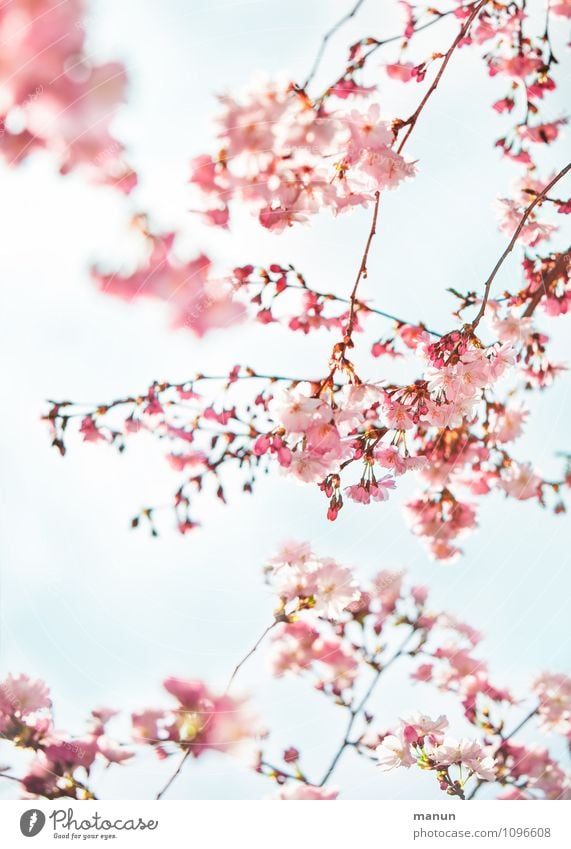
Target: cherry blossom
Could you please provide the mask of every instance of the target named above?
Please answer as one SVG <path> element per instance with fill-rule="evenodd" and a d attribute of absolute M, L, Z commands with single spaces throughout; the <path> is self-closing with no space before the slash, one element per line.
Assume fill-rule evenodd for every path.
<path fill-rule="evenodd" d="M 212 150 L 189 155 L 188 220 L 229 232 L 243 213 L 277 237 L 295 226 L 309 228 L 322 210 L 333 216 L 343 250 L 352 248 L 343 219 L 359 208 L 368 219 L 351 279 L 322 284 L 318 267 L 312 281 L 277 250 L 274 263 L 249 253 L 229 259 L 196 244 L 186 253 L 181 232 L 152 225 L 153 212 L 129 211 L 126 240 L 136 247 L 131 259 L 91 269 L 97 289 L 131 304 L 144 296 L 163 302 L 175 328 L 203 334 L 255 321 L 261 333 L 285 332 L 292 346 L 307 337 L 331 341 L 312 374 L 275 374 L 243 363 L 240 349 L 218 374 L 198 371 L 176 381 L 158 380 L 111 400 L 89 404 L 51 400 L 44 416 L 55 448 L 63 455 L 77 439 L 89 450 L 126 449 L 141 436 L 155 438 L 176 480 L 169 513 L 178 532 L 191 535 L 200 524 L 201 496 L 211 494 L 226 504 L 233 486 L 251 494 L 264 473 L 280 472 L 282 486 L 314 487 L 327 520 L 348 522 L 365 504 L 372 519 L 396 500 L 432 559 L 458 561 L 466 538 L 477 529 L 480 500 L 501 497 L 562 513 L 571 480 L 571 459 L 564 452 L 562 472 L 547 478 L 519 443 L 535 426 L 532 394 L 556 388 L 565 365 L 556 359 L 551 328 L 570 312 L 570 254 L 558 241 L 571 206 L 567 189 L 571 164 L 556 163 L 568 117 L 553 110 L 551 93 L 560 85 L 552 18 L 570 18 L 569 0 L 548 3 L 541 21 L 521 2 L 468 2 L 443 8 L 400 2 L 400 31 L 361 35 L 345 52 L 328 84 L 320 84 L 321 60 L 328 34 L 305 80 L 263 76 L 219 94 Z M 393 769 L 432 771 L 438 791 L 461 800 L 475 798 L 483 786 L 500 799 L 571 799 L 571 776 L 558 761 L 557 736 L 571 737 L 571 680 L 561 672 L 543 672 L 522 692 L 496 680 L 496 671 L 481 655 L 481 632 L 432 605 L 428 588 L 408 581 L 404 570 L 382 568 L 369 579 L 304 542 L 289 541 L 267 560 L 263 576 L 274 598 L 267 627 L 224 684 L 180 677 L 165 677 L 166 707 L 132 707 L 129 740 L 119 738 L 117 710 L 96 707 L 78 732 L 57 728 L 48 686 L 23 674 L 8 676 L 0 685 L 0 730 L 5 744 L 24 751 L 22 773 L 0 770 L 27 797 L 93 799 L 95 782 L 108 768 L 128 770 L 140 751 L 177 766 L 155 798 L 162 798 L 189 764 L 212 757 L 238 757 L 271 782 L 273 798 L 284 800 L 334 800 L 344 792 L 331 782 L 341 760 L 352 757 L 370 764 L 380 787 Z M 414 206 L 415 177 L 427 167 L 417 147 L 417 127 L 440 93 L 460 50 L 478 58 L 490 79 L 490 105 L 499 131 L 490 152 L 519 174 L 511 187 L 501 184 L 488 224 L 506 237 L 499 257 L 480 246 L 491 273 L 473 284 L 451 281 L 452 313 L 426 325 L 419 315 L 393 315 L 388 286 L 367 286 L 371 253 L 382 240 L 382 216 L 400 210 L 393 193 Z M 0 60 L 0 154 L 15 168 L 36 151 L 47 150 L 63 175 L 75 170 L 126 195 L 138 182 L 110 125 L 125 95 L 127 72 L 119 62 L 93 63 L 87 55 L 82 1 L 14 0 L 0 8 L 0 33 L 5 49 Z M 310 684 L 325 710 L 344 714 L 344 731 L 321 767 L 307 768 L 301 745 L 268 728 L 253 699 L 234 694 L 234 682 L 249 657 L 260 648 L 275 680 L 291 677 Z M 388 715 L 380 692 L 392 667 L 399 665 L 413 692 L 397 715 Z M 130 522 L 157 535 L 162 527 L 161 508 L 147 506 Z M 429 30 L 447 37 L 433 50 L 419 34 Z M 402 83 L 416 105 L 405 112 L 398 95 Z M 433 717 L 423 712 L 441 700 L 453 709 Z M 455 235 L 467 246 L 468 226 Z M 385 97 L 385 86 L 395 86 L 395 98 Z M 524 727 L 532 742 L 517 739 Z"/>
<path fill-rule="evenodd" d="M 514 739 L 532 721 L 538 734 L 569 736 L 569 678 L 561 673 L 544 673 L 531 683 L 529 694 L 515 697 L 506 687 L 492 683 L 487 663 L 476 653 L 483 634 L 450 613 L 431 608 L 428 589 L 408 582 L 405 571 L 381 570 L 371 581 L 357 582 L 347 568 L 315 553 L 307 543 L 289 540 L 269 559 L 263 573 L 281 597 L 272 622 L 251 650 L 237 664 L 224 693 L 199 680 L 171 677 L 162 682 L 173 703 L 169 706 L 145 708 L 132 713 L 132 740 L 128 745 L 111 736 L 108 727 L 119 714 L 106 706 L 93 709 L 83 734 L 71 735 L 54 728 L 49 692 L 43 682 L 10 675 L 0 686 L 0 719 L 4 741 L 27 750 L 30 756 L 27 772 L 18 778 L 5 768 L 0 775 L 17 782 L 26 797 L 92 799 L 91 778 L 106 768 L 128 770 L 141 750 L 149 747 L 162 762 L 181 755 L 156 798 L 164 798 L 191 758 L 232 756 L 279 786 L 273 798 L 284 800 L 334 800 L 344 792 L 330 781 L 342 758 L 352 756 L 378 768 L 381 783 L 385 773 L 401 768 L 434 772 L 437 788 L 446 795 L 464 799 L 474 798 L 485 784 L 500 798 L 557 799 L 571 797 L 571 777 L 540 741 L 525 745 Z M 324 708 L 344 712 L 349 718 L 344 735 L 320 775 L 306 769 L 301 747 L 287 743 L 277 764 L 270 753 L 276 731 L 269 735 L 252 702 L 230 691 L 243 665 L 269 634 L 268 663 L 276 679 L 293 674 L 309 681 L 324 699 Z M 416 688 L 400 718 L 386 716 L 383 697 L 375 698 L 387 668 L 400 663 Z M 306 594 L 304 580 L 320 570 L 347 585 L 332 617 L 328 608 L 321 611 Z M 420 710 L 428 687 L 433 701 L 441 691 L 457 701 L 465 715 L 462 723 L 444 714 L 430 716 Z M 284 572 L 294 588 L 293 572 L 301 585 L 282 595 Z"/>
<path fill-rule="evenodd" d="M 80 0 L 62 3 L 55 0 L 16 0 L 0 8 L 0 35 L 3 46 L 0 68 L 1 97 L 0 102 L 0 153 L 8 165 L 17 166 L 36 150 L 47 149 L 53 156 L 62 174 L 78 169 L 83 170 L 97 182 L 106 183 L 127 194 L 135 187 L 138 178 L 125 159 L 123 146 L 111 133 L 110 126 L 115 111 L 125 98 L 126 71 L 117 61 L 94 65 L 85 49 L 85 4 Z"/>

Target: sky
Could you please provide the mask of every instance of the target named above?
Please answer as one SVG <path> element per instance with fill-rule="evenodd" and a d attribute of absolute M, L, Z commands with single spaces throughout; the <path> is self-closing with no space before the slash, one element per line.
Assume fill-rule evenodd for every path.
<path fill-rule="evenodd" d="M 141 438 L 123 454 L 75 441 L 64 460 L 51 447 L 41 416 L 48 398 L 100 402 L 147 387 L 154 378 L 181 381 L 198 370 L 220 373 L 240 361 L 265 371 L 321 374 L 332 344 L 326 332 L 303 337 L 279 329 L 238 325 L 200 339 L 169 328 L 168 307 L 153 301 L 126 304 L 96 292 L 86 271 L 92 258 L 119 260 L 130 250 L 125 225 L 132 203 L 105 189 L 89 187 L 79 175 L 58 179 L 50 162 L 40 154 L 15 173 L 3 170 L 0 343 L 4 371 L 0 445 L 2 471 L 0 498 L 0 673 L 25 671 L 50 683 L 58 726 L 80 733 L 91 707 L 102 704 L 131 709 L 171 703 L 159 684 L 166 676 L 202 677 L 218 688 L 271 619 L 272 601 L 262 581 L 262 566 L 285 538 L 309 539 L 317 553 L 335 556 L 365 577 L 383 568 L 406 568 L 413 582 L 429 584 L 434 609 L 446 609 L 486 633 L 480 652 L 490 660 L 495 679 L 522 691 L 540 670 L 568 671 L 569 522 L 531 505 L 493 497 L 479 507 L 480 530 L 465 541 L 465 558 L 452 565 L 431 562 L 408 528 L 400 507 L 416 488 L 406 480 L 387 504 L 347 507 L 337 523 L 327 523 L 321 493 L 275 476 L 261 481 L 253 498 L 235 491 L 227 508 L 207 498 L 200 508 L 201 530 L 181 538 L 166 524 L 159 539 L 129 529 L 129 519 L 144 504 L 167 501 L 176 482 L 157 445 Z M 258 72 L 304 78 L 324 33 L 347 9 L 347 1 L 229 3 L 137 0 L 92 0 L 90 49 L 96 58 L 123 60 L 132 76 L 128 101 L 115 123 L 143 180 L 133 203 L 151 210 L 157 225 L 181 227 L 189 247 L 207 251 L 221 267 L 291 261 L 317 289 L 346 293 L 354 278 L 370 220 L 366 210 L 335 219 L 323 213 L 310 228 L 296 228 L 281 237 L 262 232 L 244 211 L 229 234 L 207 229 L 188 210 L 188 161 L 213 146 L 215 93 L 247 85 Z M 386 197 L 370 262 L 366 293 L 384 310 L 446 330 L 453 304 L 445 288 L 480 288 L 506 243 L 495 221 L 494 198 L 508 191 L 519 170 L 501 161 L 493 145 L 506 123 L 489 106 L 504 93 L 502 84 L 489 78 L 481 61 L 462 50 L 416 128 L 407 151 L 419 161 L 418 177 Z M 293 744 L 302 750 L 309 772 L 320 773 L 340 741 L 346 717 L 302 680 L 271 680 L 263 648 L 240 673 L 238 690 L 249 691 L 271 731 L 272 752 Z M 551 390 L 533 398 L 528 429 L 518 448 L 518 457 L 532 459 L 546 475 L 559 471 L 555 452 L 568 449 L 569 377 L 565 374 Z M 224 756 L 209 755 L 185 771 L 171 790 L 170 798 L 260 798 L 273 794 L 271 783 Z M 335 779 L 345 799 L 438 798 L 433 776 L 403 772 L 387 776 L 347 754 Z M 389 674 L 374 703 L 387 727 L 412 708 L 449 713 L 464 732 L 457 705 L 422 685 L 412 688 L 396 669 Z M 388 35 L 398 32 L 397 4 L 366 2 L 358 16 L 331 41 L 316 86 L 330 80 L 343 59 L 346 46 L 365 34 Z M 173 767 L 146 755 L 126 769 L 109 770 L 98 782 L 96 792 L 107 799 L 154 796 Z M 381 110 L 386 117 L 408 113 L 419 97 L 414 88 L 382 82 Z M 550 325 L 555 359 L 568 357 L 568 321 Z M 437 39 L 418 37 L 418 55 L 449 45 L 453 31 L 444 24 Z M 546 168 L 562 167 L 569 136 L 549 149 Z M 498 290 L 511 285 L 519 269 L 514 256 L 497 277 Z M 563 112 L 563 94 L 550 98 L 553 117 Z M 13 787 L 5 781 L 0 797 L 11 798 Z M 13 758 L 0 746 L 0 761 Z M 565 247 L 564 232 L 554 246 Z"/>

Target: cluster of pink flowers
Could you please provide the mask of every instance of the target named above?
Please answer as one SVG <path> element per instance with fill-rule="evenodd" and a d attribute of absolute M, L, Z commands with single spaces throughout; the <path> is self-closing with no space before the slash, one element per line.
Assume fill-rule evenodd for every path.
<path fill-rule="evenodd" d="M 108 736 L 106 726 L 119 712 L 108 708 L 92 710 L 86 733 L 80 736 L 72 736 L 54 729 L 48 688 L 42 681 L 33 681 L 23 674 L 16 677 L 9 675 L 0 685 L 0 731 L 2 738 L 17 747 L 29 750 L 34 756 L 25 775 L 16 780 L 6 767 L 0 773 L 19 782 L 24 795 L 52 798 L 67 797 L 81 799 L 96 798 L 88 784 L 93 767 L 127 763 L 136 752 Z M 132 714 L 132 736 L 134 745 L 150 745 L 162 760 L 178 749 L 197 757 L 207 750 L 238 755 L 246 752 L 264 735 L 265 730 L 245 699 L 213 693 L 203 682 L 168 677 L 162 684 L 177 701 L 176 707 L 169 709 L 148 709 Z"/>
<path fill-rule="evenodd" d="M 441 789 L 451 795 L 457 795 L 464 799 L 466 786 L 472 777 L 484 781 L 493 781 L 496 776 L 496 767 L 491 747 L 467 738 L 456 739 L 445 736 L 449 723 L 445 716 L 441 716 L 434 720 L 422 714 L 416 714 L 408 718 L 403 719 L 396 733 L 386 735 L 376 750 L 378 765 L 384 772 L 399 767 L 410 767 L 416 765 L 422 769 L 436 772 Z"/>
<path fill-rule="evenodd" d="M 533 691 L 539 699 L 538 714 L 541 725 L 543 729 L 571 739 L 571 678 L 563 674 L 543 673 L 533 684 Z"/>
<path fill-rule="evenodd" d="M 299 748 L 290 744 L 282 752 L 283 767 L 274 764 L 265 726 L 245 698 L 229 694 L 230 685 L 251 651 L 237 666 L 224 693 L 215 692 L 202 681 L 170 677 L 162 685 L 175 701 L 174 707 L 153 707 L 132 713 L 132 742 L 128 747 L 107 736 L 107 725 L 117 713 L 105 707 L 92 711 L 86 734 L 73 736 L 54 730 L 49 693 L 43 682 L 10 676 L 0 684 L 0 731 L 5 741 L 34 754 L 26 775 L 16 779 L 7 768 L 0 775 L 18 782 L 25 796 L 95 798 L 88 783 L 95 765 L 124 764 L 133 758 L 135 746 L 150 747 L 162 761 L 179 752 L 184 758 L 157 798 L 163 797 L 189 757 L 198 758 L 208 751 L 246 757 L 246 764 L 279 785 L 278 800 L 333 800 L 340 790 L 329 782 L 342 756 L 351 753 L 379 766 L 381 772 L 414 766 L 434 772 L 439 787 L 446 795 L 472 799 L 484 783 L 497 788 L 500 798 L 571 798 L 571 778 L 548 749 L 514 742 L 513 738 L 528 723 L 535 720 L 538 731 L 570 738 L 571 729 L 571 678 L 561 673 L 544 673 L 532 685 L 529 700 L 533 706 L 524 719 L 507 724 L 512 713 L 520 713 L 523 700 L 491 683 L 486 662 L 474 654 L 482 634 L 448 613 L 430 610 L 427 587 L 407 584 L 404 571 L 381 570 L 368 584 L 358 584 L 350 570 L 328 558 L 318 557 L 307 543 L 287 542 L 268 563 L 263 572 L 278 598 L 272 628 L 270 664 L 277 679 L 287 673 L 308 677 L 336 710 L 347 711 L 351 723 L 320 781 L 307 775 Z M 414 703 L 423 702 L 423 688 L 430 687 L 454 696 L 461 705 L 472 733 L 449 737 L 449 721 L 445 715 L 434 720 L 417 710 L 386 730 L 386 717 L 377 714 L 374 697 L 386 670 L 395 663 L 401 663 L 420 694 Z"/>
<path fill-rule="evenodd" d="M 35 150 L 46 149 L 53 155 L 62 173 L 81 167 L 96 181 L 112 185 L 124 193 L 131 192 L 138 178 L 125 160 L 123 146 L 111 135 L 110 126 L 115 111 L 124 98 L 126 79 L 124 68 L 118 63 L 93 64 L 86 52 L 83 22 L 86 10 L 84 0 L 15 0 L 0 7 L 0 38 L 2 45 L 0 64 L 0 154 L 9 165 L 17 165 Z"/>
<path fill-rule="evenodd" d="M 558 136 L 560 128 L 566 121 L 562 117 L 544 121 L 541 116 L 541 108 L 546 95 L 557 87 L 552 73 L 557 60 L 554 54 L 549 31 L 549 14 L 558 14 L 553 6 L 549 3 L 547 25 L 544 32 L 534 30 L 530 25 L 530 19 L 523 6 L 515 11 L 507 4 L 494 4 L 494 10 L 484 12 L 474 33 L 474 38 L 487 45 L 488 51 L 485 58 L 491 76 L 507 77 L 510 85 L 509 92 L 504 98 L 494 103 L 493 108 L 499 113 L 509 113 L 520 108 L 523 116 L 506 135 L 495 142 L 508 158 L 529 167 L 534 165 L 534 145 L 551 144 Z"/>
<path fill-rule="evenodd" d="M 501 800 L 571 800 L 571 778 L 558 762 L 552 758 L 547 750 L 539 746 L 529 746 L 517 744 L 507 741 L 500 744 L 496 751 L 496 759 L 498 774 L 507 788 L 497 798 Z"/>
<path fill-rule="evenodd" d="M 515 745 L 510 739 L 528 722 L 537 717 L 539 730 L 569 734 L 570 679 L 563 674 L 542 676 L 532 685 L 531 694 L 539 698 L 526 718 L 512 731 L 506 730 L 507 716 L 519 712 L 521 703 L 509 690 L 491 683 L 486 662 L 474 653 L 483 635 L 446 612 L 433 612 L 428 605 L 428 591 L 424 586 L 407 586 L 404 572 L 383 571 L 359 591 L 359 597 L 347 605 L 334 620 L 311 614 L 311 607 L 295 605 L 290 615 L 284 598 L 277 609 L 270 656 L 274 675 L 303 674 L 337 706 L 361 718 L 361 725 L 352 722 L 349 733 L 333 761 L 334 767 L 346 749 L 374 761 L 385 771 L 401 766 L 434 771 L 440 789 L 448 795 L 471 799 L 484 783 L 499 784 L 499 798 L 570 798 L 571 777 L 545 749 Z M 372 692 L 385 669 L 400 658 L 408 664 L 410 678 L 420 687 L 434 687 L 457 698 L 474 733 L 456 738 L 448 736 L 449 720 L 443 715 L 434 721 L 418 711 L 402 720 L 395 731 L 376 732 L 378 721 L 369 696 L 361 702 L 359 692 Z M 258 770 L 286 786 L 279 798 L 316 798 L 314 789 L 329 790 L 330 769 L 322 782 L 312 782 L 302 768 L 302 755 L 294 745 L 283 751 L 284 768 L 273 765 L 261 754 Z M 307 543 L 289 542 L 271 560 L 265 572 L 272 584 L 283 569 L 302 568 L 316 557 Z M 395 635 L 406 629 L 408 636 L 392 654 L 386 647 L 398 645 Z M 367 691 L 366 675 L 375 677 Z M 515 752 L 521 752 L 522 762 L 515 763 Z"/>
<path fill-rule="evenodd" d="M 540 214 L 547 204 L 561 213 L 569 212 L 569 202 L 544 190 L 549 183 L 536 175 L 528 149 L 555 141 L 564 120 L 531 122 L 544 95 L 553 88 L 554 57 L 549 35 L 521 34 L 528 21 L 524 5 L 474 2 L 445 11 L 404 2 L 403 40 L 365 38 L 351 46 L 346 70 L 317 99 L 308 94 L 314 74 L 302 85 L 261 80 L 254 88 L 220 97 L 219 153 L 194 159 L 191 182 L 202 198 L 198 209 L 211 224 L 227 227 L 233 198 L 256 210 L 261 226 L 278 231 L 327 207 L 335 213 L 354 206 L 374 204 L 372 228 L 353 292 L 346 298 L 313 289 L 296 269 L 282 263 L 240 266 L 226 276 L 215 276 L 210 259 L 202 253 L 190 261 L 177 255 L 174 233 L 152 233 L 143 215 L 135 218 L 144 256 L 139 267 L 125 274 L 94 270 L 100 289 L 131 301 L 145 295 L 170 303 L 176 324 L 200 334 L 250 316 L 267 327 L 284 322 L 293 332 L 326 329 L 339 335 L 328 364 L 329 373 L 310 380 L 257 375 L 250 367 L 234 366 L 216 395 L 197 391 L 206 374 L 180 384 L 153 384 L 147 392 L 79 411 L 69 404 L 54 404 L 48 414 L 55 445 L 63 454 L 68 421 L 77 420 L 84 441 L 123 445 L 140 430 L 156 435 L 167 448 L 167 461 L 183 478 L 173 497 L 177 528 L 184 534 L 197 526 L 193 502 L 209 481 L 220 499 L 226 501 L 224 474 L 229 465 L 239 468 L 245 492 L 252 491 L 257 473 L 277 464 L 287 477 L 319 486 L 327 499 L 327 517 L 334 521 L 347 501 L 368 505 L 387 500 L 403 473 L 417 472 L 425 488 L 406 505 L 413 532 L 424 540 L 432 557 L 449 561 L 462 553 L 458 541 L 478 524 L 473 500 L 495 490 L 518 500 L 553 501 L 556 513 L 565 509 L 561 494 L 570 477 L 548 482 L 531 463 L 521 461 L 507 450 L 523 431 L 528 415 L 516 392 L 549 386 L 563 368 L 548 355 L 549 337 L 532 323 L 538 306 L 550 316 L 565 315 L 571 295 L 568 254 L 526 255 L 523 262 L 524 286 L 497 301 L 451 290 L 462 301 L 456 313 L 481 305 L 483 316 L 444 335 L 391 315 L 358 297 L 358 283 L 366 275 L 367 255 L 374 232 L 380 194 L 415 172 L 400 152 L 441 77 L 437 76 L 409 119 L 382 120 L 375 87 L 359 81 L 372 54 L 390 42 L 400 41 L 398 60 L 386 63 L 391 78 L 422 83 L 435 62 L 443 73 L 454 49 L 483 44 L 490 74 L 511 79 L 511 93 L 524 90 L 529 108 L 510 139 L 501 139 L 501 149 L 528 167 L 513 198 L 502 201 L 502 228 L 531 249 L 549 240 L 557 228 Z M 375 362 L 387 363 L 387 375 L 376 381 L 362 381 L 348 355 L 369 318 L 375 315 L 394 321 L 394 335 L 378 338 L 370 349 Z M 417 31 L 454 17 L 460 29 L 448 52 L 420 62 L 408 61 Z M 390 379 L 390 360 L 413 355 L 419 360 L 419 378 L 404 386 Z M 486 315 L 495 341 L 486 345 L 475 332 L 480 318 Z M 253 379 L 257 388 L 251 398 L 232 393 L 236 382 Z M 140 514 L 156 533 L 152 506 Z M 508 97 L 498 111 L 512 111 Z M 355 101 L 352 109 L 331 104 Z"/>
<path fill-rule="evenodd" d="M 23 793 L 30 796 L 44 796 L 49 798 L 68 797 L 82 799 L 95 798 L 87 785 L 91 769 L 96 762 L 102 765 L 120 764 L 133 758 L 133 753 L 120 745 L 105 732 L 107 724 L 117 712 L 106 708 L 93 710 L 85 733 L 80 736 L 72 736 L 58 730 L 54 727 L 48 688 L 42 681 L 35 681 L 22 674 L 16 677 L 10 675 L 0 683 L 0 732 L 3 739 L 11 742 L 19 748 L 28 749 L 34 753 L 34 758 L 26 774 L 19 779 Z"/>
<path fill-rule="evenodd" d="M 176 253 L 176 232 L 155 233 L 150 230 L 143 216 L 137 216 L 133 221 L 132 229 L 142 242 L 141 248 L 142 260 L 139 266 L 128 274 L 119 272 L 110 273 L 99 267 L 93 269 L 92 275 L 101 291 L 130 302 L 140 298 L 153 298 L 166 302 L 173 314 L 172 328 L 184 327 L 191 330 L 200 337 L 213 328 L 225 328 L 243 318 L 243 308 L 232 296 L 233 290 L 230 282 L 216 277 L 213 273 L 211 260 L 204 253 L 191 260 L 183 260 Z"/>
<path fill-rule="evenodd" d="M 136 742 L 151 745 L 159 758 L 164 759 L 179 748 L 196 758 L 208 750 L 234 754 L 244 751 L 252 741 L 263 736 L 265 731 L 258 718 L 252 711 L 246 699 L 233 697 L 228 694 L 216 694 L 201 681 L 170 677 L 163 682 L 164 689 L 177 700 L 176 708 L 168 709 L 148 709 L 132 714 L 133 735 Z"/>
<path fill-rule="evenodd" d="M 528 173 L 518 180 L 512 197 L 499 199 L 498 204 L 501 231 L 510 235 L 516 230 L 526 208 L 534 197 L 541 194 L 550 181 L 549 179 L 538 180 L 532 173 Z M 542 242 L 550 240 L 558 228 L 555 224 L 542 220 L 536 209 L 531 212 L 521 230 L 519 236 L 519 240 L 528 247 L 535 247 Z"/>
<path fill-rule="evenodd" d="M 414 175 L 415 165 L 393 150 L 394 135 L 389 124 L 380 118 L 380 107 L 375 102 L 365 110 L 354 109 L 348 112 L 329 111 L 323 103 L 316 104 L 294 84 L 264 81 L 238 94 L 219 97 L 223 110 L 218 119 L 221 150 L 217 156 L 202 155 L 193 160 L 191 182 L 200 188 L 208 204 L 203 214 L 211 224 L 227 227 L 229 219 L 229 203 L 234 199 L 252 205 L 263 227 L 279 232 L 296 222 L 304 222 L 323 208 L 329 208 L 336 214 L 359 205 L 365 206 L 372 202 L 376 191 L 396 188 L 402 180 Z"/>
<path fill-rule="evenodd" d="M 267 575 L 280 601 L 280 607 L 286 617 L 295 612 L 308 609 L 315 614 L 331 620 L 338 619 L 343 611 L 360 596 L 355 579 L 351 571 L 332 558 L 325 558 L 316 556 L 307 543 L 285 544 L 269 566 Z"/>
<path fill-rule="evenodd" d="M 485 312 L 497 342 L 485 347 L 469 325 L 433 340 L 424 329 L 400 323 L 389 358 L 398 353 L 397 344 L 416 355 L 423 376 L 406 386 L 389 382 L 362 383 L 346 360 L 349 381 L 336 384 L 329 379 L 310 382 L 259 376 L 254 370 L 235 366 L 226 377 L 213 381 L 203 374 L 182 384 L 152 384 L 148 392 L 82 411 L 80 430 L 85 441 L 104 441 L 123 446 L 124 440 L 143 430 L 161 437 L 171 466 L 185 477 L 175 496 L 176 523 L 183 532 L 197 526 L 190 506 L 206 481 L 213 480 L 218 496 L 225 500 L 223 470 L 232 463 L 246 475 L 244 488 L 251 491 L 257 470 L 277 464 L 287 478 L 318 485 L 328 499 L 327 518 L 335 520 L 346 500 L 366 504 L 385 501 L 396 486 L 399 475 L 416 472 L 427 489 L 405 505 L 414 533 L 425 540 L 432 556 L 446 561 L 460 554 L 459 539 L 477 526 L 476 507 L 462 493 L 482 498 L 494 489 L 518 500 L 535 499 L 544 504 L 550 493 L 556 494 L 555 511 L 563 510 L 561 494 L 569 479 L 547 482 L 531 463 L 520 461 L 507 450 L 523 433 L 529 414 L 515 394 L 523 386 L 543 388 L 550 384 L 563 367 L 550 361 L 546 352 L 548 337 L 534 328 L 528 303 L 540 303 L 539 295 L 561 303 L 561 280 L 566 273 L 564 263 L 557 256 L 543 261 L 552 279 L 545 292 L 538 288 L 536 265 L 527 260 L 526 288 L 503 302 L 489 301 Z M 47 417 L 54 431 L 54 444 L 63 451 L 67 421 L 76 418 L 79 410 L 69 403 L 53 405 Z M 255 395 L 231 394 L 241 381 L 255 385 Z M 515 311 L 524 304 L 527 315 L 521 319 Z M 223 382 L 224 396 L 216 389 Z M 213 428 L 220 437 L 212 439 Z"/>

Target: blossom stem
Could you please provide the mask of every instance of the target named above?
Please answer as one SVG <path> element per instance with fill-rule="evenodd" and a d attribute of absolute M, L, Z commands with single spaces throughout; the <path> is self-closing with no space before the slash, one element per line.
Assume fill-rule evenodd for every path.
<path fill-rule="evenodd" d="M 524 212 L 514 233 L 508 245 L 494 267 L 490 275 L 484 285 L 484 293 L 479 311 L 472 323 L 472 328 L 476 328 L 483 316 L 487 305 L 492 284 L 496 276 L 504 262 L 513 249 L 522 230 L 527 220 L 536 206 L 541 202 L 555 184 L 567 174 L 571 169 L 571 162 L 565 166 L 533 200 Z"/>
<path fill-rule="evenodd" d="M 537 706 L 531 710 L 507 735 L 502 737 L 502 743 L 505 743 L 518 733 L 538 712 L 538 708 Z"/>
<path fill-rule="evenodd" d="M 371 225 L 361 262 L 349 301 L 350 309 L 346 335 L 350 340 L 353 331 L 357 304 L 357 292 L 361 279 L 367 276 L 367 266 L 368 258 L 372 242 L 376 232 L 379 208 L 380 200 L 380 193 L 377 189 L 375 193 L 375 200 Z"/>
<path fill-rule="evenodd" d="M 252 647 L 247 653 L 236 665 L 233 670 L 225 690 L 226 695 L 229 691 L 239 671 L 251 656 L 255 653 L 266 637 L 270 632 L 281 620 L 279 617 L 276 617 L 271 624 L 267 626 L 263 632 Z"/>

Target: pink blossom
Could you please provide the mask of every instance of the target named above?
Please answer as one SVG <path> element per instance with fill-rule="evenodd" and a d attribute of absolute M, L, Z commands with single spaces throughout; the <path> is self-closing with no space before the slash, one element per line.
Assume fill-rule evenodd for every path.
<path fill-rule="evenodd" d="M 389 771 L 395 768 L 402 767 L 409 768 L 416 763 L 416 759 L 410 752 L 410 746 L 402 736 L 386 735 L 376 750 L 377 764 L 382 771 Z"/>
<path fill-rule="evenodd" d="M 293 390 L 280 390 L 270 402 L 269 410 L 272 415 L 289 433 L 304 433 L 312 423 L 329 423 L 332 419 L 332 410 L 319 399 L 310 396 L 310 387 L 302 384 Z"/>
<path fill-rule="evenodd" d="M 14 715 L 21 717 L 25 717 L 40 710 L 51 707 L 48 688 L 42 680 L 33 681 L 27 675 L 23 674 L 16 676 L 9 674 L 0 684 L 0 721 L 2 716 L 8 717 Z"/>
<path fill-rule="evenodd" d="M 534 472 L 530 464 L 520 464 L 512 462 L 510 466 L 503 472 L 500 481 L 500 485 L 506 494 L 519 500 L 525 500 L 540 497 L 542 480 Z"/>
<path fill-rule="evenodd" d="M 288 474 L 306 483 L 316 483 L 322 481 L 328 472 L 333 470 L 331 461 L 326 456 L 315 456 L 306 451 L 297 451 L 292 454 L 291 463 L 288 468 Z"/>
<path fill-rule="evenodd" d="M 105 758 L 110 763 L 123 763 L 134 757 L 134 753 L 124 748 L 120 744 L 104 735 L 97 738 L 97 746 L 98 750 Z"/>
<path fill-rule="evenodd" d="M 571 18 L 571 0 L 556 0 L 556 2 L 550 4 L 550 11 L 554 14 L 562 17 Z"/>
<path fill-rule="evenodd" d="M 518 438 L 523 433 L 523 426 L 528 416 L 528 411 L 520 407 L 511 407 L 507 406 L 498 414 L 491 429 L 491 433 L 499 443 L 508 443 Z"/>
<path fill-rule="evenodd" d="M 385 65 L 384 68 L 388 76 L 403 82 L 409 82 L 413 77 L 412 72 L 415 66 L 409 62 L 403 63 L 394 63 Z"/>
<path fill-rule="evenodd" d="M 485 781 L 493 781 L 496 774 L 496 768 L 494 759 L 483 746 L 476 742 L 464 738 L 457 740 L 445 738 L 442 744 L 435 749 L 434 756 L 438 766 L 449 766 L 454 764 L 466 766 L 475 776 Z"/>
<path fill-rule="evenodd" d="M 318 787 L 302 783 L 291 783 L 281 789 L 276 798 L 280 800 L 336 800 L 339 793 L 339 789 L 332 787 Z"/>
<path fill-rule="evenodd" d="M 311 575 L 315 588 L 315 605 L 314 609 L 316 613 L 330 619 L 338 619 L 342 611 L 352 602 L 359 598 L 358 586 L 350 570 L 331 559 L 327 558 L 318 562 Z"/>
<path fill-rule="evenodd" d="M 543 673 L 534 682 L 532 688 L 539 698 L 539 714 L 541 726 L 546 730 L 569 737 L 571 736 L 571 678 L 563 673 Z"/>

